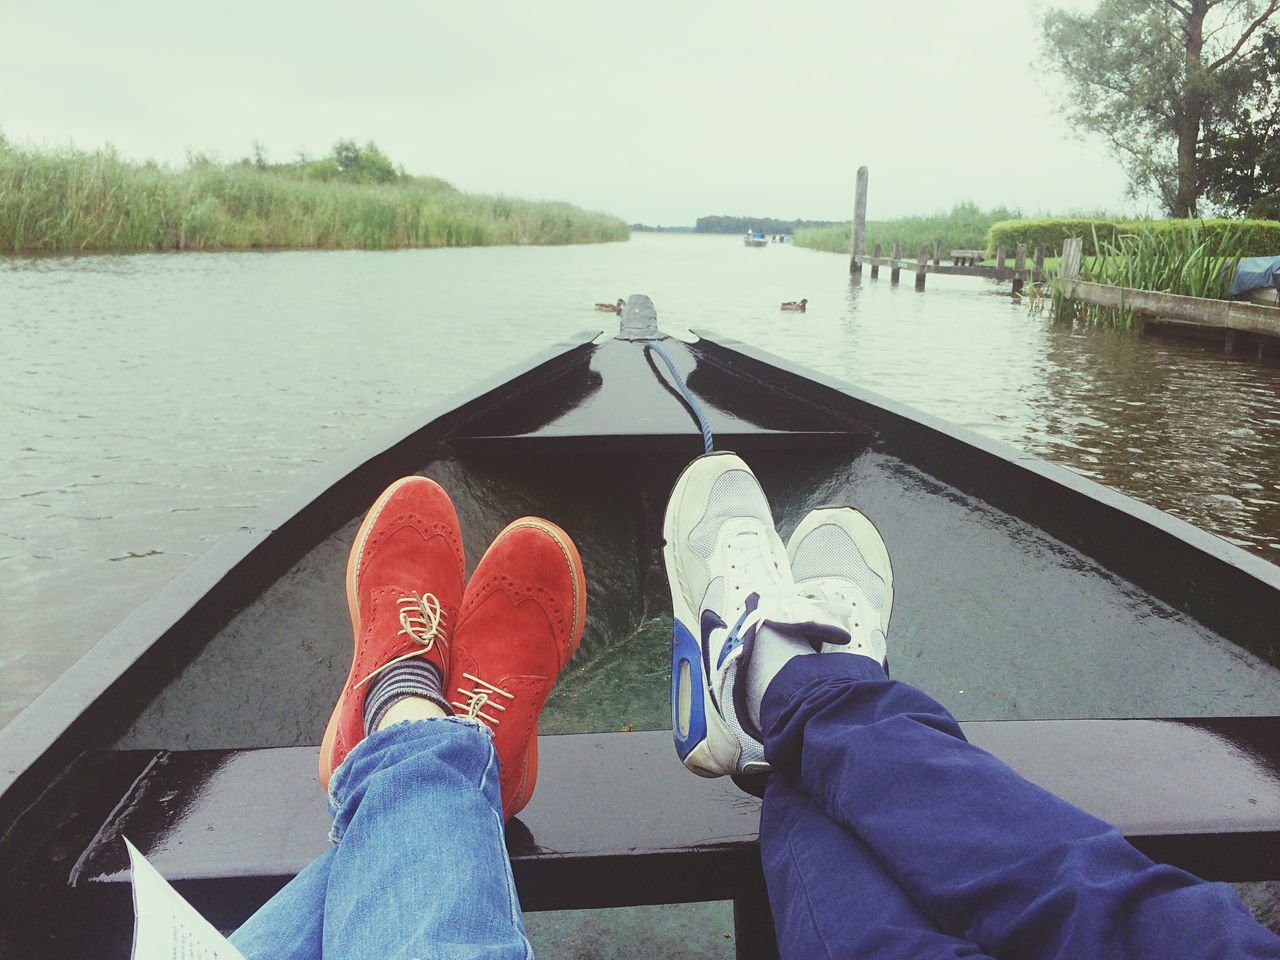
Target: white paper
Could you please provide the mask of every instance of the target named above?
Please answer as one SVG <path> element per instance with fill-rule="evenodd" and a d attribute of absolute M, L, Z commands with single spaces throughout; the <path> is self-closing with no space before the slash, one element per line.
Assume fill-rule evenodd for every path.
<path fill-rule="evenodd" d="M 244 960 L 243 956 L 174 889 L 126 838 L 132 871 L 135 918 L 133 960 Z"/>

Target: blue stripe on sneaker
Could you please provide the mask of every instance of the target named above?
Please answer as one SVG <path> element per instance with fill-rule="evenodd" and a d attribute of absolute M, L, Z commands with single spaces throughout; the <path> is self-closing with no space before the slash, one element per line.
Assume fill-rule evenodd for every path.
<path fill-rule="evenodd" d="M 721 667 L 731 652 L 741 645 L 744 639 L 740 632 L 747 617 L 758 607 L 759 595 L 754 593 L 746 598 L 744 611 L 730 632 L 720 652 L 716 665 L 717 670 Z"/>
<path fill-rule="evenodd" d="M 709 675 L 711 671 L 710 638 L 715 629 L 723 629 L 728 626 L 724 621 L 715 611 L 708 609 L 703 611 L 700 618 L 701 644 L 704 672 Z"/>
<path fill-rule="evenodd" d="M 671 692 L 671 707 L 673 736 L 678 756 L 682 761 L 707 737 L 707 727 L 704 704 L 704 685 L 702 657 L 698 642 L 684 624 L 677 619 L 674 623 L 672 647 Z M 680 687 L 682 675 L 687 678 L 689 713 L 683 734 L 680 712 Z"/>

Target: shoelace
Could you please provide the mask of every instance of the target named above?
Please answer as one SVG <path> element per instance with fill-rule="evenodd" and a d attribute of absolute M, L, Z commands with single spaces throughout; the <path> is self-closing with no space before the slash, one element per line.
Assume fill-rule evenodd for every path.
<path fill-rule="evenodd" d="M 784 577 L 782 569 L 767 549 L 766 534 L 762 531 L 754 529 L 745 529 L 737 532 L 726 542 L 727 558 L 732 570 L 742 569 L 748 582 L 762 584 L 771 582 L 780 589 L 790 588 L 792 584 L 789 576 Z"/>
<path fill-rule="evenodd" d="M 420 656 L 432 649 L 440 632 L 445 619 L 445 614 L 437 598 L 431 593 L 418 594 L 415 590 L 410 596 L 397 598 L 400 605 L 399 618 L 402 628 L 396 636 L 407 636 L 420 645 L 422 649 L 412 650 L 391 660 L 375 669 L 355 685 L 357 689 L 391 666 L 408 659 Z"/>
<path fill-rule="evenodd" d="M 842 581 L 829 582 L 807 585 L 798 588 L 804 596 L 822 605 L 831 613 L 844 619 L 851 625 L 850 643 L 860 650 L 868 643 L 870 635 L 880 631 L 876 612 L 864 595 L 857 587 Z M 863 629 L 862 618 L 869 615 L 874 622 Z"/>
<path fill-rule="evenodd" d="M 757 586 L 757 608 L 743 618 L 737 629 L 738 636 L 745 636 L 765 619 L 767 610 L 775 603 L 785 602 L 787 597 L 801 596 L 788 571 L 784 572 L 770 550 L 766 532 L 756 529 L 748 528 L 736 531 L 726 543 L 726 559 L 736 578 Z"/>
<path fill-rule="evenodd" d="M 806 585 L 799 588 L 802 595 L 824 605 L 833 612 L 851 620 L 858 612 L 859 603 L 857 598 L 863 595 L 854 588 L 834 583 Z M 860 621 L 853 621 L 853 627 L 861 627 Z"/>
<path fill-rule="evenodd" d="M 473 687 L 469 690 L 464 687 L 457 687 L 457 692 L 466 698 L 465 702 L 453 701 L 451 705 L 459 709 L 469 719 L 481 718 L 496 726 L 500 723 L 499 719 L 484 712 L 486 706 L 505 713 L 507 707 L 493 698 L 493 693 L 511 700 L 516 699 L 514 695 L 469 673 L 464 673 L 462 677 L 472 682 Z"/>

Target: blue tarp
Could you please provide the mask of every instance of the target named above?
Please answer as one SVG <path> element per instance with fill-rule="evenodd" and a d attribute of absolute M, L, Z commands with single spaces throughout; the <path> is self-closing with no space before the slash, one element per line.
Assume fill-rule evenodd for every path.
<path fill-rule="evenodd" d="M 1247 291 L 1258 288 L 1280 288 L 1280 257 L 1255 257 L 1240 259 L 1235 274 L 1227 291 L 1229 296 L 1237 296 Z"/>

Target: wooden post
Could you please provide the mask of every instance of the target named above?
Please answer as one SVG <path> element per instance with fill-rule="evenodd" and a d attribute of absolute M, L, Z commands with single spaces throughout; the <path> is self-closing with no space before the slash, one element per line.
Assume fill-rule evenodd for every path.
<path fill-rule="evenodd" d="M 860 277 L 862 266 L 860 260 L 864 252 L 866 211 L 868 180 L 868 167 L 862 166 L 857 170 L 855 208 L 851 238 L 850 273 L 852 277 Z"/>
<path fill-rule="evenodd" d="M 919 249 L 916 270 L 915 289 L 922 292 L 925 288 L 927 271 L 929 256 L 929 250 L 928 245 L 921 245 Z"/>
<path fill-rule="evenodd" d="M 1020 295 L 1024 284 L 1024 272 L 1027 247 L 1026 243 L 1020 243 L 1016 246 L 1014 275 L 1012 287 L 1012 293 L 1015 295 Z"/>
<path fill-rule="evenodd" d="M 879 264 L 878 262 L 882 255 L 882 245 L 876 242 L 873 249 L 873 262 L 871 266 L 871 270 L 870 275 L 872 279 L 878 279 Z"/>
<path fill-rule="evenodd" d="M 936 267 L 940 265 L 941 257 L 941 250 L 942 244 L 941 239 L 935 239 L 933 246 L 933 263 Z"/>
<path fill-rule="evenodd" d="M 995 277 L 998 280 L 1003 278 L 1002 276 L 1006 254 L 1006 248 L 1002 245 L 998 245 L 996 250 Z"/>
<path fill-rule="evenodd" d="M 1064 294 L 1070 298 L 1075 292 L 1075 283 L 1078 279 L 1081 267 L 1083 246 L 1083 238 L 1078 237 L 1064 240 L 1060 269 L 1060 279 L 1064 281 Z"/>
<path fill-rule="evenodd" d="M 1043 244 L 1035 246 L 1034 257 L 1034 266 L 1033 281 L 1042 281 L 1044 278 L 1044 272 L 1045 250 Z"/>
<path fill-rule="evenodd" d="M 896 242 L 894 246 L 892 255 L 893 259 L 890 276 L 891 284 L 896 285 L 899 283 L 900 275 L 900 263 L 903 251 L 901 242 Z"/>

